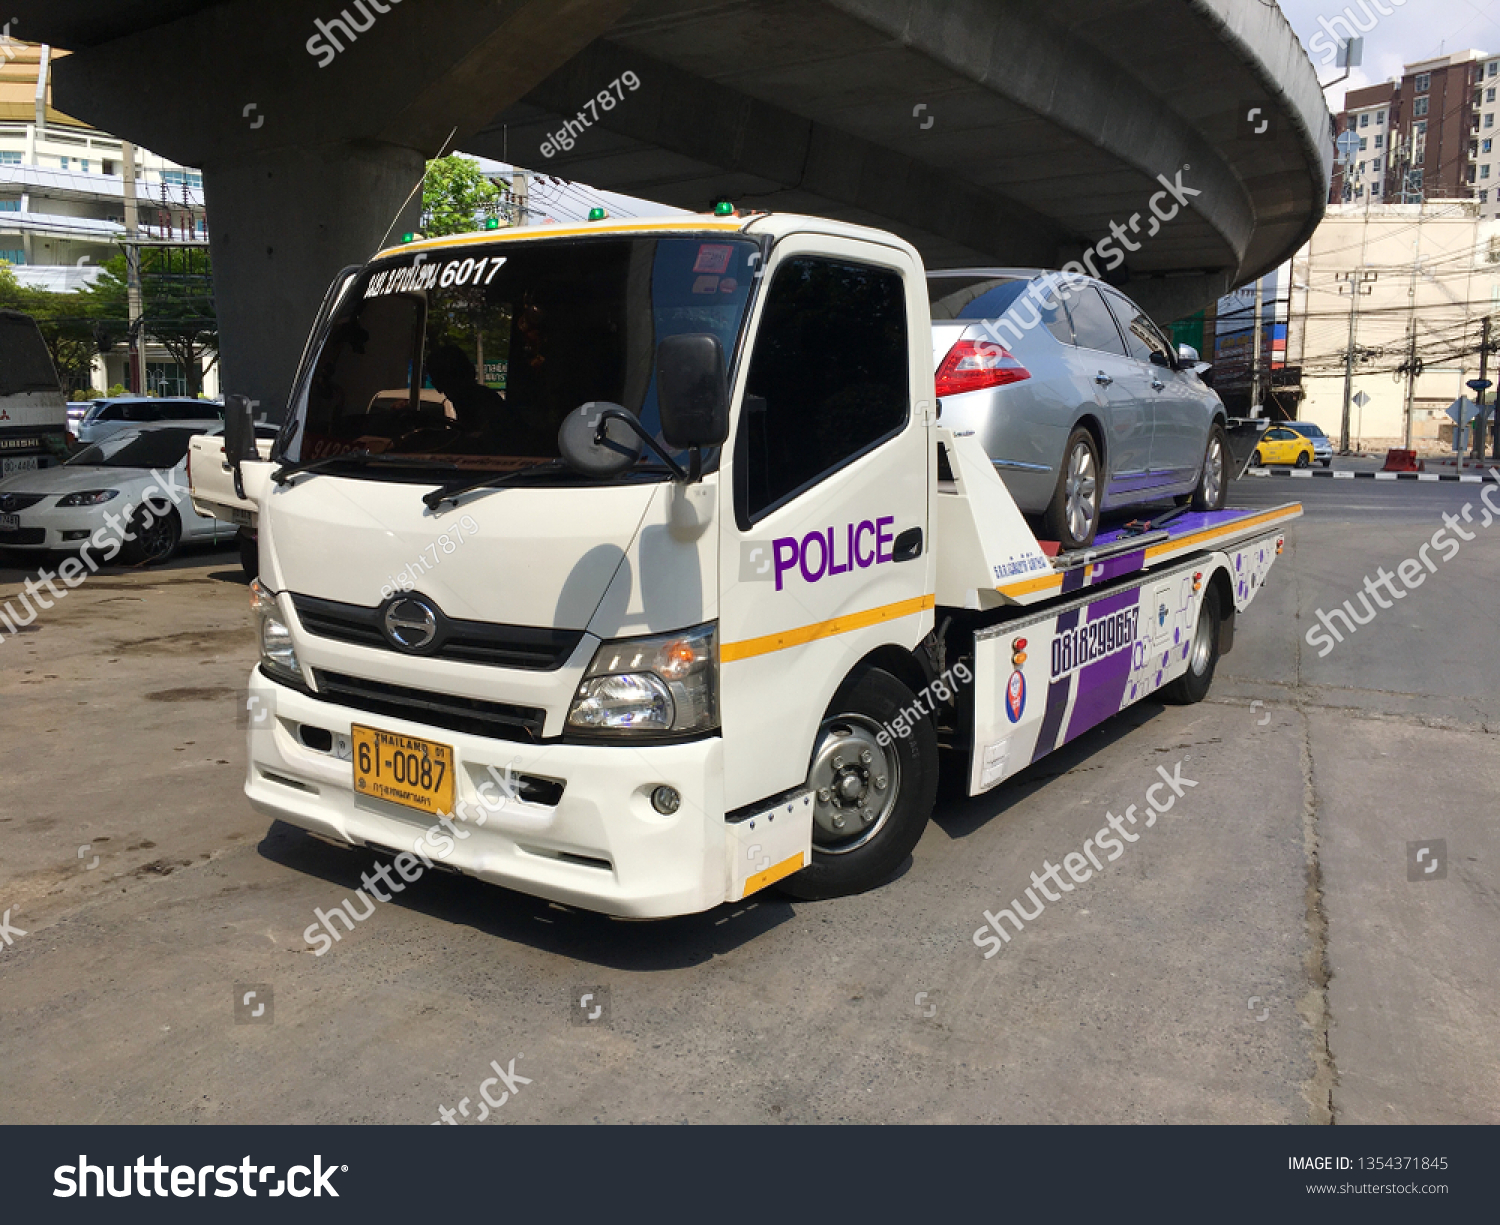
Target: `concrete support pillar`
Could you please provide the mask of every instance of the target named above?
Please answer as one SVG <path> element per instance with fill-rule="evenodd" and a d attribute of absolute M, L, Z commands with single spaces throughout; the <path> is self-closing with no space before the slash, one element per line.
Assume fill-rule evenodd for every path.
<path fill-rule="evenodd" d="M 257 410 L 276 420 L 282 417 L 299 357 L 325 291 L 340 268 L 370 259 L 389 229 L 392 243 L 414 227 L 420 212 L 420 192 L 403 208 L 426 166 L 421 152 L 388 144 L 359 143 L 280 149 L 223 163 L 207 161 L 203 168 L 221 347 L 219 384 L 225 393 L 242 394 L 260 402 Z"/>

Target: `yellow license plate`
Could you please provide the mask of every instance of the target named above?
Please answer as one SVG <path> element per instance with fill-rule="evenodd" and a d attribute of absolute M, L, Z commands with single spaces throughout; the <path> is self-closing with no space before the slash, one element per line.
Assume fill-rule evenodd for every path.
<path fill-rule="evenodd" d="M 357 794 L 384 800 L 436 816 L 448 815 L 453 809 L 454 780 L 454 755 L 452 747 L 355 724 L 352 728 L 355 790 Z"/>

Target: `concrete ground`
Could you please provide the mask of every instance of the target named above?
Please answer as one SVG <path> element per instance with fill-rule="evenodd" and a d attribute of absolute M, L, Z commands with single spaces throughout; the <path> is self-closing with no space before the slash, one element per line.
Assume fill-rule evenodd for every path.
<path fill-rule="evenodd" d="M 477 1121 L 491 1060 L 529 1079 L 488 1121 L 1318 1122 L 1500 1122 L 1500 1062 L 1492 1036 L 1500 1001 L 1496 728 L 1500 728 L 1500 664 L 1491 646 L 1500 528 L 1481 531 L 1420 588 L 1322 656 L 1302 638 L 1315 618 L 1418 551 L 1451 511 L 1478 502 L 1479 487 L 1252 478 L 1235 486 L 1237 505 L 1302 500 L 1308 509 L 1201 706 L 1135 708 L 984 798 L 945 802 L 899 879 L 863 897 L 807 904 L 768 894 L 700 916 L 655 923 L 618 922 L 449 876 L 428 875 L 318 958 L 301 936 L 317 909 L 338 906 L 372 862 L 255 816 L 240 792 L 245 756 L 235 697 L 255 657 L 244 586 L 232 553 L 190 553 L 164 570 L 101 573 L 38 617 L 36 631 L 0 641 L 0 908 L 19 931 L 0 952 L 0 1122 L 432 1122 L 444 1106 Z M 1046 860 L 1056 863 L 1176 764 L 1197 785 L 1101 875 L 1053 904 L 990 961 L 971 941 L 985 910 L 1008 904 Z M 0 568 L 0 603 L 14 596 L 21 571 Z"/>

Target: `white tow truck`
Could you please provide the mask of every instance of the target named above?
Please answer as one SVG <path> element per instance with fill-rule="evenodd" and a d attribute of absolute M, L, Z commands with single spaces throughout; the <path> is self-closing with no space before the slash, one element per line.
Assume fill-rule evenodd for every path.
<path fill-rule="evenodd" d="M 918 252 L 891 234 L 800 215 L 753 214 L 592 223 L 412 241 L 339 276 L 323 306 L 272 461 L 255 456 L 246 401 L 229 400 L 227 459 L 257 512 L 261 576 L 251 592 L 263 656 L 251 679 L 252 724 L 246 793 L 257 810 L 338 842 L 424 862 L 577 907 L 637 918 L 696 913 L 774 884 L 798 897 L 831 897 L 883 883 L 914 849 L 934 806 L 940 769 L 960 771 L 961 790 L 978 795 L 1141 699 L 1201 700 L 1301 507 L 1164 514 L 1101 534 L 1088 552 L 1056 557 L 1035 537 L 977 442 L 944 429 L 934 391 L 927 292 Z"/>

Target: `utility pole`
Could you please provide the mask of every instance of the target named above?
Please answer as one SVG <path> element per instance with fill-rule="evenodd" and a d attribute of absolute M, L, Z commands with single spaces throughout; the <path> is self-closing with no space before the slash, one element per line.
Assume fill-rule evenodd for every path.
<path fill-rule="evenodd" d="M 1492 316 L 1486 316 L 1482 322 L 1482 336 L 1480 350 L 1480 362 L 1479 379 L 1482 383 L 1487 380 L 1488 368 L 1488 358 L 1491 342 Z M 1492 407 L 1491 416 L 1492 451 L 1494 460 L 1500 460 L 1500 421 L 1494 420 L 1495 413 Z M 1500 392 L 1491 398 L 1492 405 L 1500 404 Z M 1478 457 L 1482 462 L 1484 453 L 1482 443 L 1478 450 Z M 1483 393 L 1481 393 L 1481 408 L 1483 405 Z"/>
<path fill-rule="evenodd" d="M 1349 283 L 1351 302 L 1340 440 L 1340 452 L 1348 455 L 1350 448 L 1351 409 L 1353 393 L 1352 385 L 1355 357 L 1359 301 L 1361 296 L 1373 293 L 1373 284 L 1378 278 L 1378 273 L 1360 268 L 1348 273 L 1337 274 L 1336 279 Z"/>
<path fill-rule="evenodd" d="M 519 227 L 529 225 L 529 175 L 526 171 L 515 170 L 512 181 L 512 192 L 516 216 L 514 224 Z"/>
<path fill-rule="evenodd" d="M 1264 304 L 1264 276 L 1257 280 L 1255 294 L 1253 332 L 1253 354 L 1251 396 L 1251 413 L 1252 417 L 1261 415 L 1262 391 L 1263 310 Z"/>
<path fill-rule="evenodd" d="M 135 175 L 135 146 L 129 141 L 122 141 L 125 247 L 127 267 L 127 299 L 129 323 L 128 378 L 130 390 L 137 395 L 144 391 L 145 362 L 140 334 L 140 321 L 143 313 L 140 277 L 140 259 L 138 241 L 138 216 Z"/>

